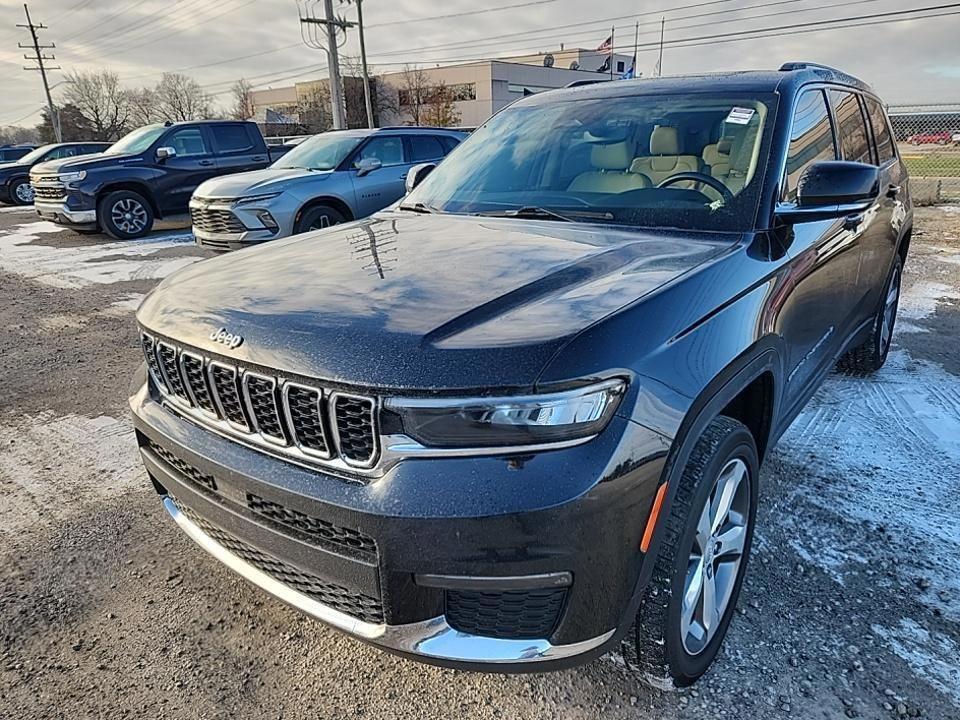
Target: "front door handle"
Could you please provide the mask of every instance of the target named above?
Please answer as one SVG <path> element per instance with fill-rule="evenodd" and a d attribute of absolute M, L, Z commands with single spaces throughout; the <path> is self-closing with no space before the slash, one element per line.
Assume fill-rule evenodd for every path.
<path fill-rule="evenodd" d="M 253 156 L 252 161 L 256 162 L 260 162 L 265 160 L 265 156 Z"/>
<path fill-rule="evenodd" d="M 399 179 L 404 180 L 406 179 L 408 174 L 407 173 L 403 173 L 403 174 L 399 176 Z"/>
<path fill-rule="evenodd" d="M 887 192 L 887 196 L 891 198 L 895 198 L 901 191 L 901 186 L 891 183 L 888 187 Z"/>
<path fill-rule="evenodd" d="M 201 160 L 197 163 L 201 166 L 210 166 L 214 164 L 215 163 L 211 160 Z"/>
<path fill-rule="evenodd" d="M 861 212 L 860 213 L 852 214 L 845 217 L 843 226 L 845 230 L 854 231 L 864 222 L 864 216 Z"/>

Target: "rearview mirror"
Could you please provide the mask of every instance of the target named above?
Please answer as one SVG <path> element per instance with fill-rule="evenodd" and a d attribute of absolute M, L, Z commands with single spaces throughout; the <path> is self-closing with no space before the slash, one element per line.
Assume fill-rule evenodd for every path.
<path fill-rule="evenodd" d="M 436 166 L 436 163 L 423 163 L 412 166 L 405 179 L 405 188 L 406 194 L 410 192 L 425 179 Z"/>
<path fill-rule="evenodd" d="M 156 156 L 159 161 L 163 161 L 169 158 L 175 157 L 177 153 L 175 147 L 165 146 L 157 149 Z"/>
<path fill-rule="evenodd" d="M 796 203 L 778 205 L 776 216 L 784 222 L 793 223 L 836 218 L 864 211 L 879 196 L 879 169 L 875 166 L 863 163 L 847 161 L 822 161 L 814 163 L 804 171 L 799 180 Z"/>
<path fill-rule="evenodd" d="M 381 159 L 369 157 L 360 160 L 355 163 L 355 167 L 357 171 L 358 176 L 361 177 L 375 170 L 379 169 L 382 165 Z"/>

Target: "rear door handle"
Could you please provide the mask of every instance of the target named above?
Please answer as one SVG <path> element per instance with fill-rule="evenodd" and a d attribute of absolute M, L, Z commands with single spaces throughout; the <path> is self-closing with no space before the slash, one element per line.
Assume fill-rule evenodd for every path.
<path fill-rule="evenodd" d="M 201 160 L 197 163 L 202 166 L 210 166 L 214 164 L 213 160 L 208 160 L 204 159 L 206 160 Z"/>
<path fill-rule="evenodd" d="M 255 162 L 260 162 L 265 160 L 265 156 L 255 156 L 251 159 Z"/>
<path fill-rule="evenodd" d="M 895 198 L 901 191 L 901 186 L 891 183 L 888 187 L 887 192 L 887 196 L 891 198 Z"/>
<path fill-rule="evenodd" d="M 403 174 L 398 177 L 402 180 L 404 180 L 406 179 L 408 174 L 406 173 Z"/>

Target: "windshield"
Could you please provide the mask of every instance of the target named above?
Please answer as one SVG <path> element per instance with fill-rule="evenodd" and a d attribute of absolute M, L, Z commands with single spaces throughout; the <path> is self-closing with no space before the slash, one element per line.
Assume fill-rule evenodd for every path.
<path fill-rule="evenodd" d="M 360 136 L 332 132 L 328 132 L 309 138 L 301 143 L 277 160 L 271 167 L 278 168 L 301 168 L 317 170 L 331 170 L 336 168 L 364 138 Z"/>
<path fill-rule="evenodd" d="M 137 154 L 145 151 L 160 137 L 167 128 L 162 125 L 151 125 L 142 127 L 127 134 L 107 149 L 104 153 L 112 155 L 127 154 Z"/>
<path fill-rule="evenodd" d="M 15 162 L 19 164 L 31 164 L 38 161 L 55 146 L 52 143 L 47 145 L 41 146 L 33 150 L 16 161 Z"/>
<path fill-rule="evenodd" d="M 775 96 L 709 94 L 639 95 L 591 100 L 567 99 L 551 103 L 545 98 L 503 110 L 467 139 L 405 199 L 403 207 L 427 211 L 515 216 L 641 226 L 710 230 L 747 230 L 754 222 L 772 123 L 767 121 L 775 107 Z"/>

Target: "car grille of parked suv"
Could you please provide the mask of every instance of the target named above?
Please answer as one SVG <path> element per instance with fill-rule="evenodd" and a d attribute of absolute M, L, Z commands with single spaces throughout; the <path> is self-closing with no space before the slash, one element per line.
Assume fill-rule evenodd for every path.
<path fill-rule="evenodd" d="M 53 185 L 35 184 L 33 186 L 36 200 L 61 201 L 64 195 L 64 189 L 62 184 Z"/>
<path fill-rule="evenodd" d="M 235 234 L 244 233 L 247 229 L 239 219 L 231 211 L 224 209 L 215 209 L 207 207 L 193 207 L 190 211 L 193 226 L 200 231 L 212 233 Z"/>
<path fill-rule="evenodd" d="M 377 404 L 376 398 L 349 393 L 336 392 L 320 386 L 303 385 L 273 374 L 267 375 L 236 365 L 208 358 L 194 351 L 156 340 L 150 334 L 142 333 L 141 340 L 150 373 L 160 392 L 172 401 L 175 408 L 189 412 L 192 417 L 234 437 L 253 443 L 258 447 L 303 464 L 337 466 L 339 460 L 350 469 L 369 469 L 375 465 L 379 455 Z"/>

